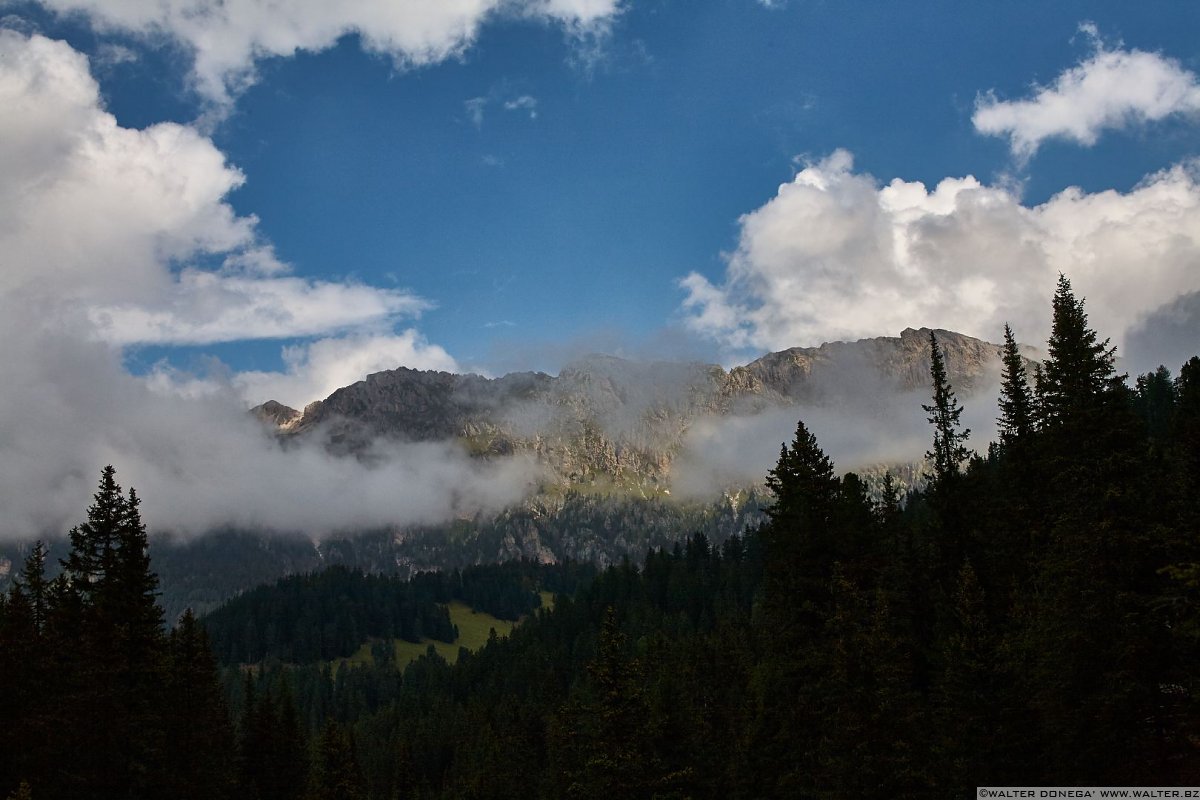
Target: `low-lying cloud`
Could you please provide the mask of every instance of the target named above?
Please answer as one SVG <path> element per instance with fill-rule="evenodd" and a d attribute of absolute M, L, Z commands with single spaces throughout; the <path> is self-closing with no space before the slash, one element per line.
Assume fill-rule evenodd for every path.
<path fill-rule="evenodd" d="M 928 392 L 879 389 L 869 394 L 832 394 L 826 402 L 773 408 L 753 414 L 703 418 L 690 427 L 672 471 L 672 489 L 682 497 L 706 497 L 732 486 L 758 485 L 778 462 L 781 445 L 791 445 L 798 421 L 802 421 L 834 464 L 836 474 L 867 469 L 904 466 L 919 462 L 932 443 L 932 428 L 921 405 L 931 403 Z M 963 427 L 972 431 L 968 446 L 985 453 L 988 442 L 995 438 L 999 381 L 995 375 L 965 399 L 959 392 Z"/>
<path fill-rule="evenodd" d="M 318 535 L 336 531 L 440 521 L 489 509 L 498 509 L 523 497 L 537 477 L 536 465 L 520 457 L 480 462 L 450 443 L 378 444 L 364 459 L 335 458 L 314 442 L 282 449 L 232 392 L 216 392 L 188 399 L 156 394 L 145 382 L 124 372 L 116 354 L 103 344 L 47 328 L 35 316 L 5 303 L 0 366 L 6 385 L 0 409 L 0 491 L 0 537 L 28 537 L 64 531 L 82 518 L 102 464 L 115 463 L 122 483 L 135 486 L 144 499 L 144 516 L 153 528 L 194 534 L 227 525 Z"/>

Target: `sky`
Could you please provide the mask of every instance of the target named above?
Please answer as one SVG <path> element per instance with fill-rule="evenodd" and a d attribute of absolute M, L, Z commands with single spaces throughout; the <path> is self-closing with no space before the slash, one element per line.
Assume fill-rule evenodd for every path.
<path fill-rule="evenodd" d="M 998 342 L 1006 320 L 1024 343 L 1044 343 L 1057 273 L 1068 274 L 1098 329 L 1135 370 L 1178 365 L 1200 346 L 1200 5 L 1190 2 L 805 2 L 797 0 L 123 0 L 0 0 L 0 368 L 26 382 L 0 389 L 0 464 L 37 464 L 35 480 L 12 479 L 26 493 L 89 485 L 95 458 L 124 456 L 140 477 L 188 473 L 190 466 L 163 467 L 172 426 L 192 435 L 227 413 L 273 398 L 298 408 L 372 372 L 399 366 L 499 374 L 525 368 L 551 372 L 585 352 L 740 364 L 769 351 L 939 326 Z M 156 434 L 134 429 L 140 419 L 160 420 Z"/>

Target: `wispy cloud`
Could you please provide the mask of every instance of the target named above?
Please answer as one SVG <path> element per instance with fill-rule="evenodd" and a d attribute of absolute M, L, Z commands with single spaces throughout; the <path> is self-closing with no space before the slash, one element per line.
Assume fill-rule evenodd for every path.
<path fill-rule="evenodd" d="M 464 102 L 464 108 L 471 123 L 477 128 L 482 128 L 488 106 L 497 106 L 507 112 L 515 112 L 520 111 L 527 112 L 529 119 L 536 119 L 538 115 L 538 99 L 530 94 L 513 94 L 509 88 L 503 84 L 495 87 L 487 94 L 471 98 Z"/>
<path fill-rule="evenodd" d="M 514 111 L 523 110 L 527 111 L 531 119 L 537 119 L 537 112 L 538 102 L 535 97 L 528 95 L 521 95 L 521 96 L 505 101 L 503 106 L 506 111 Z"/>
<path fill-rule="evenodd" d="M 468 117 L 476 128 L 480 128 L 484 122 L 485 111 L 489 101 L 486 96 L 482 96 L 469 99 L 463 102 Z"/>
<path fill-rule="evenodd" d="M 1200 84 L 1195 73 L 1186 69 L 1176 60 L 1160 54 L 1107 46 L 1101 39 L 1095 26 L 1086 22 L 1081 28 L 1092 44 L 1092 55 L 1076 66 L 1063 72 L 1048 86 L 1035 86 L 1031 97 L 1017 100 L 1001 100 L 992 92 L 979 96 L 972 119 L 976 130 L 983 134 L 1008 137 L 1013 156 L 1022 161 L 1030 159 L 1045 140 L 1063 139 L 1087 146 L 1095 144 L 1102 132 L 1155 122 L 1174 116 L 1200 114 Z"/>

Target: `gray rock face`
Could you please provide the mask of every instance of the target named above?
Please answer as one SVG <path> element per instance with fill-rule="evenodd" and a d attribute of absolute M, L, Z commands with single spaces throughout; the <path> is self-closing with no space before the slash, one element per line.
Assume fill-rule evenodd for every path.
<path fill-rule="evenodd" d="M 272 400 L 251 409 L 251 413 L 262 422 L 281 430 L 289 429 L 302 418 L 302 412 Z"/>
<path fill-rule="evenodd" d="M 334 453 L 363 454 L 374 440 L 425 441 L 457 439 L 475 456 L 490 457 L 522 451 L 534 454 L 564 484 L 602 481 L 653 488 L 664 484 L 685 433 L 694 421 L 704 416 L 744 414 L 793 405 L 834 405 L 849 398 L 919 390 L 929 385 L 929 329 L 906 329 L 900 336 L 823 344 L 814 348 L 795 348 L 770 354 L 728 372 L 716 365 L 696 363 L 638 363 L 608 356 L 590 356 L 567 366 L 555 377 L 540 373 L 513 373 L 497 379 L 402 368 L 373 374 L 308 406 L 302 413 L 270 401 L 252 412 L 284 437 L 319 437 Z M 937 333 L 952 386 L 965 398 L 998 371 L 1001 346 L 940 329 Z"/>

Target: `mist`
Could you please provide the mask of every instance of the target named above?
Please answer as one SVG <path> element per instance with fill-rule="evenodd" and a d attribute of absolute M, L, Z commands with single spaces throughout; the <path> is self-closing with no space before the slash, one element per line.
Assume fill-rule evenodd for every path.
<path fill-rule="evenodd" d="M 103 464 L 114 464 L 121 485 L 136 487 L 143 500 L 143 515 L 152 530 L 190 535 L 225 526 L 320 535 L 363 528 L 436 522 L 501 508 L 522 498 L 539 477 L 537 466 L 528 458 L 472 459 L 455 443 L 376 443 L 366 458 L 336 458 L 315 443 L 300 443 L 284 451 L 260 422 L 252 418 L 232 387 L 196 397 L 164 396 L 124 370 L 117 350 L 89 338 L 86 329 L 60 317 L 50 326 L 39 310 L 7 302 L 2 304 L 0 369 L 7 382 L 0 418 L 0 538 L 15 539 L 62 533 L 83 519 Z"/>
<path fill-rule="evenodd" d="M 1125 353 L 1118 351 L 1118 355 L 1123 357 L 1123 368 L 1136 375 L 1154 371 L 1160 365 L 1166 366 L 1174 375 L 1178 375 L 1180 367 L 1190 358 L 1200 354 L 1200 291 L 1182 294 L 1148 314 L 1135 325 L 1126 336 Z"/>
<path fill-rule="evenodd" d="M 690 426 L 673 469 L 672 487 L 675 494 L 685 498 L 704 498 L 729 487 L 757 486 L 778 462 L 781 446 L 792 444 L 798 421 L 802 421 L 834 464 L 836 474 L 873 468 L 911 465 L 920 462 L 931 447 L 933 430 L 921 405 L 931 403 L 931 391 L 902 391 L 888 385 L 877 376 L 850 369 L 842 386 L 829 383 L 821 400 L 726 417 L 708 416 Z M 995 439 L 999 374 L 995 368 L 969 392 L 955 391 L 963 410 L 961 424 L 972 432 L 966 446 L 985 453 L 989 442 Z"/>

